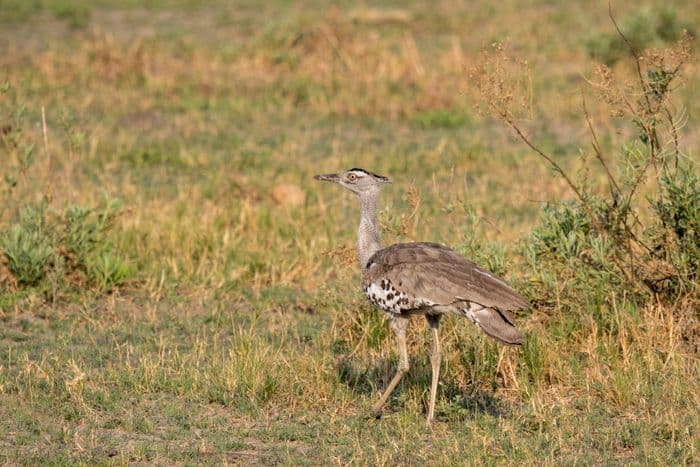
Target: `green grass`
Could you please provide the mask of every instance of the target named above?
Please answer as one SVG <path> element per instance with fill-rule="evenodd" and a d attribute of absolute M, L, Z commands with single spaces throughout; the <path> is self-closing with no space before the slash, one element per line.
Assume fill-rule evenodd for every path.
<path fill-rule="evenodd" d="M 331 8 L 314 1 L 257 5 L 164 0 L 146 2 L 0 2 L 4 53 L 0 55 L 0 81 L 9 83 L 0 100 L 3 164 L 14 185 L 0 180 L 0 232 L 17 223 L 21 207 L 43 202 L 55 213 L 67 213 L 77 205 L 99 214 L 104 199 L 119 199 L 122 207 L 114 223 L 95 240 L 108 252 L 123 257 L 128 278 L 114 272 L 113 258 L 86 261 L 102 268 L 61 279 L 51 275 L 31 286 L 7 281 L 7 260 L 0 262 L 0 461 L 10 463 L 148 463 L 455 464 L 696 464 L 699 460 L 700 363 L 697 352 L 697 302 L 637 303 L 602 284 L 584 294 L 568 277 L 528 269 L 523 246 L 545 202 L 571 198 L 566 186 L 497 122 L 479 117 L 470 95 L 469 65 L 490 42 L 509 37 L 512 50 L 533 69 L 531 119 L 523 124 L 563 166 L 578 171 L 577 155 L 590 149 L 579 107 L 581 75 L 592 76 L 590 37 L 608 37 L 612 30 L 605 7 L 508 2 L 495 10 L 487 2 L 458 6 L 448 2 L 356 8 L 348 1 Z M 427 428 L 424 421 L 430 379 L 429 336 L 421 319 L 415 319 L 410 333 L 411 371 L 392 396 L 382 420 L 364 418 L 391 377 L 397 361 L 395 343 L 383 316 L 363 301 L 354 251 L 357 211 L 353 196 L 312 180 L 313 175 L 357 166 L 391 176 L 396 183 L 383 192 L 381 216 L 385 243 L 415 239 L 445 242 L 500 272 L 537 304 L 517 318 L 529 337 L 521 349 L 504 348 L 485 338 L 468 321 L 444 320 L 445 362 L 438 395 L 437 423 Z M 677 98 L 689 117 L 682 134 L 689 159 L 698 156 L 699 74 L 690 66 Z M 588 104 L 607 152 L 629 140 L 631 130 L 610 117 L 589 89 Z M 670 11 L 697 30 L 700 14 L 693 2 L 677 1 L 663 7 Z M 283 185 L 300 187 L 305 198 L 296 204 L 277 200 L 272 190 Z M 614 5 L 620 18 L 636 18 L 633 2 Z M 629 80 L 635 71 L 620 60 L 614 71 Z M 41 110 L 44 106 L 47 126 L 45 149 Z"/>

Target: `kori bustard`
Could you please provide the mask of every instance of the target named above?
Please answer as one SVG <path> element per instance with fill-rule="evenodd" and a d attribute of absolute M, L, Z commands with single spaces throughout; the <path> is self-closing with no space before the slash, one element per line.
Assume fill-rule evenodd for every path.
<path fill-rule="evenodd" d="M 397 372 L 373 408 L 374 415 L 379 417 L 383 406 L 409 367 L 406 340 L 406 332 L 410 315 L 423 313 L 431 330 L 433 345 L 431 358 L 432 374 L 430 397 L 427 418 L 428 423 L 433 422 L 441 359 L 441 347 L 438 330 L 441 317 L 446 314 L 467 317 L 489 336 L 509 345 L 521 345 L 523 338 L 522 333 L 516 328 L 513 311 L 529 307 L 527 301 L 500 278 L 445 246 L 434 243 L 398 243 L 382 249 L 377 218 L 377 203 L 382 186 L 392 182 L 388 178 L 357 167 L 340 173 L 316 175 L 315 179 L 336 183 L 356 194 L 360 203 L 360 220 L 358 232 L 357 249 L 362 275 L 362 284 L 365 295 L 371 303 L 386 313 L 399 344 L 399 360 Z"/>

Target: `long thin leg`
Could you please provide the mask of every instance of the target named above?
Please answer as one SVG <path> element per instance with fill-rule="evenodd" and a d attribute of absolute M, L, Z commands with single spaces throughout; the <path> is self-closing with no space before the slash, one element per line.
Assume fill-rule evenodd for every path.
<path fill-rule="evenodd" d="M 398 384 L 404 375 L 409 369 L 408 355 L 406 341 L 406 330 L 410 319 L 403 317 L 390 317 L 390 325 L 396 335 L 399 347 L 399 362 L 397 371 L 379 400 L 373 407 L 373 412 L 376 417 L 380 417 L 382 408 L 395 388 Z"/>
<path fill-rule="evenodd" d="M 439 376 L 441 362 L 442 352 L 441 344 L 439 338 L 439 326 L 441 315 L 425 315 L 431 330 L 433 337 L 433 348 L 431 357 L 432 375 L 430 398 L 427 420 L 429 425 L 434 419 L 434 413 Z"/>

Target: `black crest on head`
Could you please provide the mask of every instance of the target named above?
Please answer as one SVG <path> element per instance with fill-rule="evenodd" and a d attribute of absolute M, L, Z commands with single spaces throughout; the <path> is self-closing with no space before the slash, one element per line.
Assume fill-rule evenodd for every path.
<path fill-rule="evenodd" d="M 384 176 L 382 176 L 373 172 L 371 172 L 361 168 L 353 168 L 348 171 L 350 171 L 361 172 L 365 174 L 370 175 L 376 178 L 386 181 L 388 180 L 388 178 Z"/>

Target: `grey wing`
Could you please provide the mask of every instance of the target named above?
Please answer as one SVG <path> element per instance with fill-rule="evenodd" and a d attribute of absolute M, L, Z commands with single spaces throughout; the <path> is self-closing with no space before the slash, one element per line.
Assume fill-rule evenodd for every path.
<path fill-rule="evenodd" d="M 461 301 L 477 303 L 483 306 L 499 310 L 507 321 L 513 324 L 513 315 L 509 311 L 527 308 L 528 304 L 525 299 L 501 279 L 494 274 L 484 269 L 445 246 L 431 243 L 409 243 L 395 245 L 380 251 L 370 259 L 370 264 L 374 262 L 374 267 L 369 270 L 385 276 L 399 289 L 439 305 L 448 305 Z"/>
<path fill-rule="evenodd" d="M 368 262 L 364 279 L 365 288 L 372 284 L 388 282 L 402 296 L 410 297 L 408 308 L 435 307 L 446 306 L 448 311 L 456 311 L 461 315 L 469 318 L 488 335 L 502 342 L 512 345 L 520 345 L 523 341 L 523 334 L 517 329 L 512 311 L 528 307 L 527 301 L 501 279 L 450 249 L 439 244 L 423 243 L 396 244 L 376 253 Z"/>

